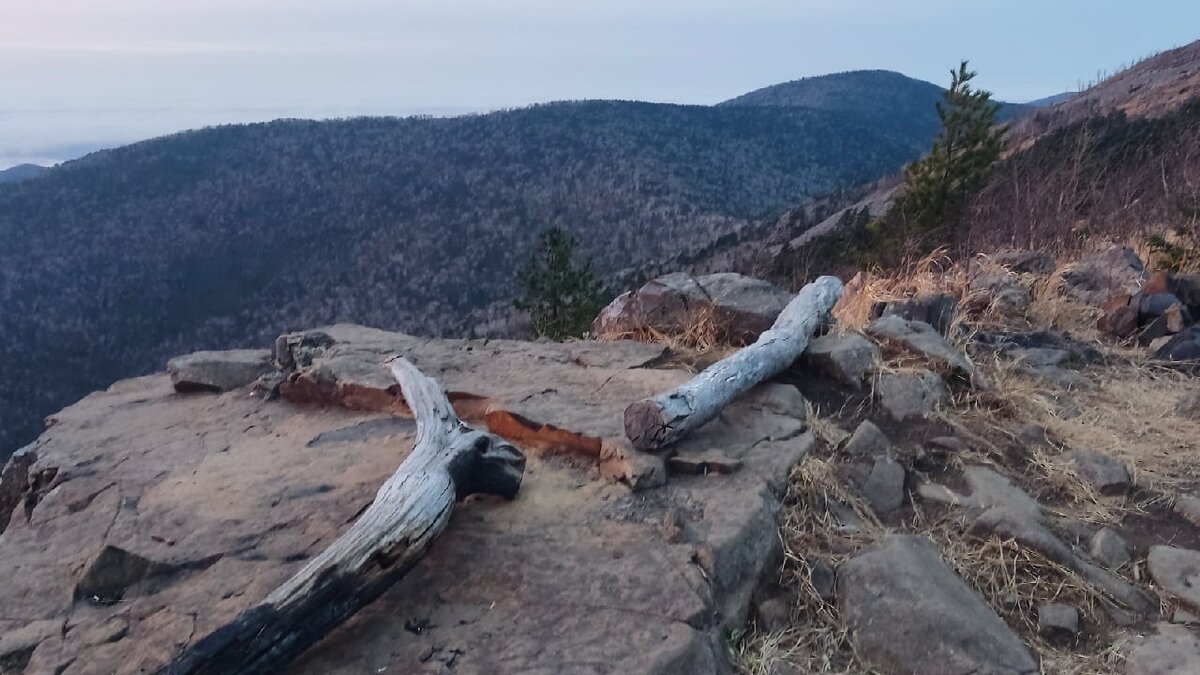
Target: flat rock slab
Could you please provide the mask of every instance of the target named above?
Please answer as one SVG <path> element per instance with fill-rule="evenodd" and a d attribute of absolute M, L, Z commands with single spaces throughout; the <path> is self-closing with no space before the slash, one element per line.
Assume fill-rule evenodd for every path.
<path fill-rule="evenodd" d="M 167 363 L 167 370 L 176 389 L 180 391 L 228 391 L 248 385 L 273 369 L 271 350 L 243 350 L 201 351 L 173 358 Z"/>
<path fill-rule="evenodd" d="M 979 595 L 949 568 L 931 542 L 916 536 L 896 535 L 854 557 L 838 570 L 837 581 L 839 604 L 860 653 L 886 673 L 920 673 L 924 675 L 1032 675 L 1039 671 L 1037 662 L 1018 637 Z"/>
<path fill-rule="evenodd" d="M 1126 658 L 1125 673 L 1129 675 L 1194 675 L 1200 663 L 1200 638 L 1195 631 L 1183 626 L 1164 623 L 1157 624 L 1155 634 L 1135 641 L 1130 649 Z"/>
<path fill-rule="evenodd" d="M 1148 568 L 1154 580 L 1161 588 L 1177 598 L 1194 610 L 1200 610 L 1200 551 L 1162 545 L 1155 545 L 1150 548 L 1147 560 Z"/>
<path fill-rule="evenodd" d="M 723 635 L 745 620 L 753 590 L 783 556 L 776 529 L 777 499 L 790 469 L 814 443 L 803 422 L 803 400 L 792 386 L 765 384 L 679 446 L 679 456 L 720 457 L 738 470 L 729 475 L 673 475 L 665 485 L 637 492 L 603 479 L 597 462 L 559 447 L 580 436 L 609 442 L 620 434 L 624 405 L 684 381 L 688 372 L 651 369 L 662 348 L 626 343 L 545 344 L 432 340 L 338 325 L 294 341 L 284 353 L 312 378 L 303 392 L 344 396 L 332 406 L 252 397 L 246 389 L 220 394 L 178 394 L 165 374 L 123 381 L 60 412 L 14 472 L 26 494 L 6 507 L 7 530 L 1 535 L 0 642 L 29 664 L 25 672 L 153 672 L 179 652 L 258 601 L 343 532 L 411 449 L 414 429 L 407 419 L 366 405 L 380 396 L 402 413 L 380 362 L 389 354 L 403 354 L 444 385 L 456 404 L 486 423 L 491 410 L 519 416 L 532 429 L 524 484 L 516 501 L 470 498 L 456 508 L 450 526 L 419 565 L 399 584 L 292 664 L 293 673 L 728 673 Z"/>

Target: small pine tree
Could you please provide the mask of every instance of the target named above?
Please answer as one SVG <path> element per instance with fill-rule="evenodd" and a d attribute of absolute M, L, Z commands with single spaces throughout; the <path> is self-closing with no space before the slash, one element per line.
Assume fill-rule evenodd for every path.
<path fill-rule="evenodd" d="M 551 227 L 540 234 L 537 247 L 531 257 L 518 271 L 518 279 L 523 295 L 514 302 L 515 308 L 530 313 L 532 331 L 538 336 L 545 336 L 555 340 L 581 336 L 587 331 L 592 320 L 603 305 L 603 288 L 593 275 L 590 259 L 577 267 L 572 261 L 574 244 L 573 238 L 561 228 Z"/>
<path fill-rule="evenodd" d="M 990 91 L 973 89 L 969 83 L 977 74 L 968 70 L 968 61 L 963 61 L 957 71 L 951 71 L 951 86 L 944 94 L 944 101 L 936 105 L 942 128 L 928 155 L 908 166 L 905 171 L 903 193 L 897 205 L 905 223 L 920 234 L 946 227 L 953 236 L 969 198 L 984 185 L 990 172 L 1000 156 L 1005 128 L 996 126 L 996 115 L 1000 107 L 992 101 Z"/>

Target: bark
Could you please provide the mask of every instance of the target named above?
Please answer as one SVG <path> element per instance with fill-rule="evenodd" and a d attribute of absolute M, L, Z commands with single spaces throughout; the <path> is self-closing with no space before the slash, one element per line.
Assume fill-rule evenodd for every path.
<path fill-rule="evenodd" d="M 346 532 L 264 600 L 196 643 L 160 672 L 174 674 L 207 674 L 264 673 L 277 671 L 403 577 L 416 564 L 447 525 L 456 500 L 471 493 L 490 493 L 512 499 L 519 489 L 525 461 L 519 451 L 495 437 L 463 425 L 439 385 L 404 359 L 395 359 L 390 366 L 416 419 L 416 443 L 411 453 L 377 492 L 375 500 Z"/>
<path fill-rule="evenodd" d="M 779 315 L 771 328 L 762 334 L 753 344 L 714 364 L 683 385 L 656 397 L 639 401 L 629 406 L 624 413 L 625 433 L 637 449 L 652 450 L 669 445 L 713 418 L 735 397 L 788 368 L 806 348 L 812 335 L 827 322 L 831 311 L 841 294 L 842 284 L 836 277 L 824 276 L 804 287 Z"/>

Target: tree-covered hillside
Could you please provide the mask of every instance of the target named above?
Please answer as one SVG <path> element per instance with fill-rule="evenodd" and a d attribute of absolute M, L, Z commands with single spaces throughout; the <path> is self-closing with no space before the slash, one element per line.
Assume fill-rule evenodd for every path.
<path fill-rule="evenodd" d="M 0 454 L 34 438 L 42 416 L 118 378 L 159 369 L 169 355 L 194 349 L 263 345 L 283 330 L 349 320 L 430 335 L 494 331 L 509 317 L 515 270 L 543 228 L 557 225 L 574 234 L 602 277 L 699 248 L 751 220 L 835 189 L 895 171 L 928 144 L 930 132 L 921 124 L 873 125 L 869 115 L 775 106 L 684 106 L 627 102 L 578 102 L 454 118 L 367 118 L 320 122 L 291 120 L 193 131 L 97 153 L 50 170 L 38 179 L 0 186 L 0 413 Z"/>
<path fill-rule="evenodd" d="M 909 134 L 927 142 L 941 126 L 934 105 L 942 99 L 943 87 L 888 70 L 859 70 L 807 78 L 765 87 L 724 102 L 721 106 L 774 106 L 803 107 L 852 115 L 868 121 L 877 128 Z M 1007 120 L 1027 110 L 1027 105 L 1004 103 L 998 118 Z M 917 154 L 927 149 L 927 145 L 920 145 L 914 149 Z"/>

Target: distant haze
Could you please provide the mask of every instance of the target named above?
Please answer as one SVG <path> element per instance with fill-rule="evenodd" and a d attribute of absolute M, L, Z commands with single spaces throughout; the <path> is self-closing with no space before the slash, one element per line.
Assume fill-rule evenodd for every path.
<path fill-rule="evenodd" d="M 843 70 L 885 68 L 941 84 L 956 61 L 968 57 L 981 73 L 980 82 L 1005 100 L 1028 100 L 1066 91 L 1138 58 L 1200 37 L 1200 4 L 1192 0 L 1161 0 L 1151 5 L 1115 0 L 999 0 L 977 4 L 940 0 L 590 0 L 339 0 L 104 0 L 55 0 L 39 2 L 6 2 L 0 13 L 0 168 L 24 162 L 51 164 L 100 148 L 199 126 L 290 117 L 318 118 L 363 115 L 455 114 L 559 99 L 614 98 L 708 104 L 772 83 Z"/>

